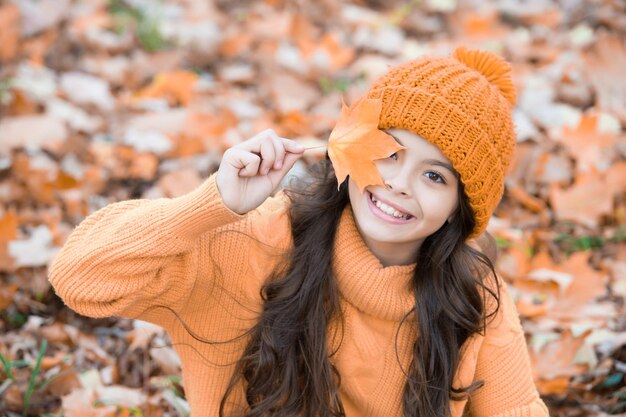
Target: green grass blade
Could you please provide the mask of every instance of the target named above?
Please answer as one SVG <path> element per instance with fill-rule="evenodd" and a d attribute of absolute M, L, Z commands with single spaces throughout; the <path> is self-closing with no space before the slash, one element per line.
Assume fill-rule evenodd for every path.
<path fill-rule="evenodd" d="M 30 399 L 34 390 L 35 386 L 35 381 L 39 371 L 43 357 L 47 348 L 48 343 L 46 339 L 43 339 L 42 343 L 36 363 L 32 373 L 31 374 L 27 390 L 25 394 L 24 405 L 24 410 L 23 414 L 26 414 L 30 404 Z"/>
<path fill-rule="evenodd" d="M 7 359 L 0 352 L 0 361 L 1 361 L 8 379 L 13 380 L 15 380 L 14 379 L 11 368 L 11 361 Z"/>

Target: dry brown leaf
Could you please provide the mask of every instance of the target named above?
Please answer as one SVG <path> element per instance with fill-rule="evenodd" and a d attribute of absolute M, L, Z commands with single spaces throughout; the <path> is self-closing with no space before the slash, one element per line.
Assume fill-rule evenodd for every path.
<path fill-rule="evenodd" d="M 65 417 L 116 417 L 117 411 L 117 407 L 114 405 L 106 405 L 95 408 L 94 404 L 97 398 L 93 389 L 86 389 L 76 389 L 69 394 L 62 397 L 62 408 Z"/>
<path fill-rule="evenodd" d="M 326 70 L 336 71 L 345 67 L 354 59 L 355 54 L 354 49 L 342 46 L 334 35 L 330 33 L 326 33 L 320 40 L 304 38 L 299 41 L 299 47 L 304 59 L 317 66 L 321 67 Z"/>
<path fill-rule="evenodd" d="M 600 223 L 601 217 L 612 213 L 613 205 L 613 188 L 607 186 L 604 176 L 593 168 L 587 173 L 579 173 L 573 185 L 567 189 L 563 189 L 559 186 L 555 184 L 550 185 L 550 202 L 558 219 L 578 222 L 588 227 L 596 228 Z"/>
<path fill-rule="evenodd" d="M 5 62 L 11 60 L 17 55 L 20 36 L 20 13 L 16 3 L 9 2 L 2 5 L 0 5 L 0 45 L 3 45 L 0 49 L 0 62 Z"/>
<path fill-rule="evenodd" d="M 119 406 L 137 408 L 146 402 L 146 394 L 143 393 L 141 389 L 130 388 L 119 385 L 106 386 L 100 385 L 95 387 L 95 390 L 98 400 L 106 404 L 114 404 Z"/>
<path fill-rule="evenodd" d="M 13 116 L 36 114 L 39 112 L 39 105 L 32 100 L 22 91 L 18 89 L 12 89 L 12 99 L 8 106 L 7 113 L 8 115 Z"/>
<path fill-rule="evenodd" d="M 313 126 L 316 122 L 318 118 L 304 112 L 298 111 L 291 111 L 285 114 L 277 114 L 276 117 L 277 132 L 280 136 L 287 137 L 300 136 L 298 137 L 307 136 L 313 136 Z"/>
<path fill-rule="evenodd" d="M 546 209 L 546 206 L 542 199 L 533 196 L 529 194 L 521 187 L 517 185 L 512 184 L 507 187 L 507 191 L 510 197 L 516 200 L 522 204 L 526 208 L 532 212 L 539 213 Z"/>
<path fill-rule="evenodd" d="M 41 148 L 46 149 L 56 154 L 60 153 L 60 149 L 69 136 L 69 134 L 66 124 L 58 118 L 46 115 L 29 115 L 13 117 L 0 118 L 0 154 L 8 154 L 11 149 L 20 147 Z"/>
<path fill-rule="evenodd" d="M 80 376 L 76 369 L 64 367 L 51 379 L 46 388 L 46 390 L 52 395 L 59 397 L 70 394 L 73 390 L 80 390 L 82 387 L 80 380 Z"/>
<path fill-rule="evenodd" d="M 597 300 L 607 294 L 608 275 L 604 273 L 596 271 L 589 265 L 590 251 L 573 253 L 561 266 L 563 271 L 569 274 L 574 279 L 567 287 L 560 298 L 551 308 L 549 312 L 551 317 L 563 320 L 596 319 L 607 319 L 616 313 L 614 304 L 606 301 L 601 304 Z"/>
<path fill-rule="evenodd" d="M 583 114 L 577 128 L 564 127 L 562 133 L 558 138 L 568 149 L 570 153 L 576 159 L 578 171 L 588 172 L 592 167 L 600 170 L 610 162 L 607 150 L 614 145 L 616 137 L 612 134 L 606 133 L 601 133 L 598 126 L 599 120 L 599 116 L 595 114 Z"/>
<path fill-rule="evenodd" d="M 128 332 L 126 338 L 131 342 L 128 348 L 130 352 L 137 349 L 147 350 L 153 337 L 164 332 L 163 328 L 154 324 L 136 320 L 134 323 L 134 329 Z"/>
<path fill-rule="evenodd" d="M 548 382 L 559 378 L 577 375 L 587 370 L 587 366 L 573 363 L 575 357 L 577 352 L 583 344 L 586 336 L 592 332 L 591 328 L 577 337 L 574 337 L 571 330 L 567 329 L 561 334 L 559 339 L 546 343 L 539 352 L 529 351 L 535 380 L 539 386 L 544 381 Z M 553 383 L 552 389 L 564 389 L 563 382 L 560 378 L 558 383 Z"/>
<path fill-rule="evenodd" d="M 0 311 L 6 309 L 13 303 L 15 294 L 20 287 L 16 284 L 11 284 L 7 285 L 5 284 L 0 287 Z M 0 270 L 4 269 L 2 264 L 0 264 Z M 7 268 L 7 270 L 12 270 L 12 264 L 11 268 Z M 0 260 L 2 259 L 0 256 Z"/>
<path fill-rule="evenodd" d="M 478 42 L 482 39 L 494 39 L 504 37 L 510 29 L 501 24 L 499 12 L 494 8 L 489 8 L 479 11 L 473 9 L 456 14 L 459 16 L 452 16 L 453 19 L 460 20 L 460 25 L 454 26 L 460 29 L 459 37 L 461 35 L 466 43 L 470 41 Z"/>
<path fill-rule="evenodd" d="M 156 176 L 159 166 L 159 161 L 157 156 L 152 153 L 142 152 L 144 153 L 138 153 L 136 157 L 132 159 L 130 169 L 129 167 L 128 175 L 133 178 L 137 178 L 142 179 L 148 181 L 153 180 Z"/>
<path fill-rule="evenodd" d="M 166 99 L 171 105 L 180 105 L 185 106 L 190 103 L 198 77 L 197 73 L 181 70 L 177 70 L 169 72 L 157 74 L 152 83 L 134 95 L 135 100 L 162 98 Z"/>
<path fill-rule="evenodd" d="M 234 113 L 228 109 L 222 109 L 215 111 L 192 111 L 187 115 L 179 140 L 175 143 L 175 147 L 172 151 L 172 156 L 185 156 L 208 151 L 216 151 L 223 153 L 229 146 L 223 139 L 223 135 L 230 129 L 234 129 L 240 121 Z"/>
<path fill-rule="evenodd" d="M 18 226 L 18 219 L 16 211 L 14 208 L 10 208 L 8 211 L 4 212 L 2 217 L 0 217 L 0 245 L 5 244 L 9 241 L 17 238 Z"/>
<path fill-rule="evenodd" d="M 271 90 L 272 98 L 278 111 L 285 114 L 294 111 L 306 111 L 311 105 L 319 99 L 320 95 L 319 89 L 313 87 L 312 84 L 299 77 L 297 77 L 288 72 L 280 74 L 276 74 L 272 77 L 270 86 Z"/>
<path fill-rule="evenodd" d="M 563 152 L 558 153 L 545 151 L 540 154 L 535 159 L 532 164 L 531 178 L 540 183 L 549 184 L 561 185 L 565 186 L 571 182 L 573 178 L 574 167 L 570 157 Z M 523 173 L 528 177 L 528 169 Z"/>
<path fill-rule="evenodd" d="M 517 293 L 516 304 L 519 313 L 528 318 L 542 316 L 548 313 L 550 306 L 556 302 L 571 281 L 568 274 L 564 273 L 561 268 L 553 263 L 551 257 L 546 251 L 542 251 L 527 262 L 527 273 L 513 281 Z"/>
<path fill-rule="evenodd" d="M 44 326 L 40 328 L 40 332 L 45 339 L 50 343 L 59 343 L 72 344 L 72 336 L 66 327 L 72 327 L 57 321 L 48 326 Z"/>
<path fill-rule="evenodd" d="M 168 346 L 158 346 L 149 350 L 150 355 L 161 368 L 165 374 L 171 375 L 175 375 L 180 374 L 181 370 L 181 364 L 180 359 L 178 354 L 175 350 Z"/>
<path fill-rule="evenodd" d="M 254 39 L 250 32 L 237 32 L 232 35 L 224 37 L 221 42 L 219 46 L 219 52 L 226 58 L 232 58 L 243 55 L 243 53 L 251 50 L 251 45 Z"/>
<path fill-rule="evenodd" d="M 180 169 L 166 174 L 161 177 L 159 181 L 159 185 L 167 197 L 176 197 L 190 192 L 201 184 L 202 180 L 198 174 L 197 170 L 190 168 L 183 169 Z"/>
<path fill-rule="evenodd" d="M 624 68 L 626 68 L 626 46 L 623 37 L 618 35 L 605 33 L 598 36 L 592 50 L 583 54 L 582 56 L 584 63 L 582 67 L 590 80 L 596 91 L 598 108 L 613 114 L 619 118 L 622 123 L 626 123 L 626 79 L 624 76 Z"/>
<path fill-rule="evenodd" d="M 67 354 L 58 350 L 53 356 L 44 356 L 41 361 L 40 368 L 43 371 L 45 371 L 58 366 L 64 363 L 67 356 Z"/>

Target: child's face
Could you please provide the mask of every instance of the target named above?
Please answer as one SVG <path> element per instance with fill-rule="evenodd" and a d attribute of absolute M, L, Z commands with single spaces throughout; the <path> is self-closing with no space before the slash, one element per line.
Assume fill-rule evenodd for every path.
<path fill-rule="evenodd" d="M 413 253 L 420 247 L 424 239 L 439 229 L 452 215 L 458 206 L 458 181 L 451 163 L 437 147 L 414 133 L 400 129 L 390 129 L 385 132 L 393 136 L 405 148 L 387 158 L 376 160 L 375 163 L 388 189 L 382 186 L 368 186 L 362 194 L 355 183 L 349 179 L 349 196 L 357 227 L 371 251 L 383 261 L 383 265 L 402 264 L 409 263 Z M 382 200 L 387 201 L 399 208 L 401 213 L 412 215 L 408 219 L 398 218 L 382 213 L 370 199 L 370 193 Z"/>

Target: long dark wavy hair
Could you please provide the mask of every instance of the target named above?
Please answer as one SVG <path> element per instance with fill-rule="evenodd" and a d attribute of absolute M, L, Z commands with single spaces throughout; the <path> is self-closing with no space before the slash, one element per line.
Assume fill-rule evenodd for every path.
<path fill-rule="evenodd" d="M 328 352 L 327 331 L 330 321 L 336 319 L 342 322 L 339 292 L 331 269 L 332 249 L 340 216 L 349 199 L 347 180 L 339 187 L 327 153 L 326 158 L 311 166 L 305 178 L 293 180 L 284 190 L 291 202 L 288 213 L 292 227 L 293 246 L 287 266 L 273 272 L 261 290 L 263 308 L 258 320 L 248 333 L 249 339 L 220 404 L 220 416 L 225 417 L 226 406 L 242 383 L 247 404 L 244 413 L 246 417 L 345 416 L 339 393 L 340 376 L 330 359 L 335 352 Z M 414 258 L 416 268 L 411 281 L 416 303 L 397 326 L 414 325 L 420 331 L 414 345 L 410 368 L 405 370 L 406 380 L 403 396 L 403 413 L 405 417 L 450 416 L 450 401 L 463 399 L 483 385 L 484 381 L 477 381 L 466 387 L 452 387 L 452 380 L 460 358 L 459 349 L 470 336 L 483 331 L 488 318 L 496 314 L 500 304 L 498 285 L 486 285 L 488 277 L 498 280 L 493 264 L 488 256 L 468 245 L 467 241 L 475 223 L 462 183 L 458 181 L 459 204 L 453 220 L 425 239 Z M 486 294 L 493 298 L 497 306 L 493 312 L 487 314 Z M 416 316 L 414 321 L 406 321 L 412 315 Z"/>

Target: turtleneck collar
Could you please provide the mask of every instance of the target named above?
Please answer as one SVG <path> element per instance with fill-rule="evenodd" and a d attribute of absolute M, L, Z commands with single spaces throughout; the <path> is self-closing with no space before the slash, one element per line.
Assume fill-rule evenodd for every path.
<path fill-rule="evenodd" d="M 333 270 L 336 276 L 341 294 L 348 302 L 364 313 L 386 320 L 399 321 L 415 305 L 415 298 L 409 288 L 410 283 L 416 264 L 384 266 L 366 245 L 356 225 L 353 212 L 351 207 L 348 203 L 341 215 L 334 244 L 333 263 Z"/>

